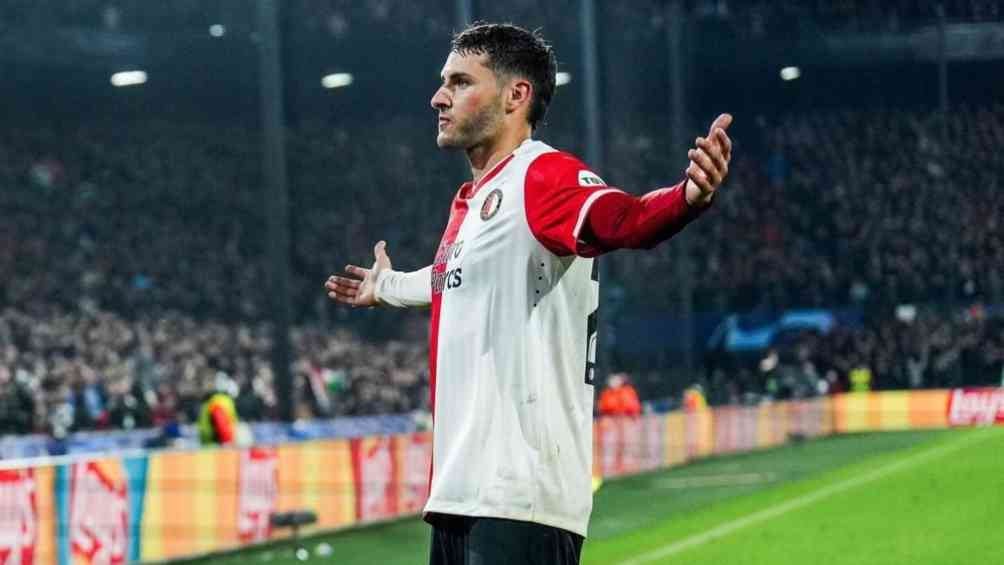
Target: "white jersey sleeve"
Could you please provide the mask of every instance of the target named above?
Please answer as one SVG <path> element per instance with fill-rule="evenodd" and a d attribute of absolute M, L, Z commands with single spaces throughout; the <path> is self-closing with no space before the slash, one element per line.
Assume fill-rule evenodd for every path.
<path fill-rule="evenodd" d="M 375 297 L 380 304 L 399 308 L 414 307 L 427 307 L 431 305 L 431 275 L 432 267 L 431 265 L 417 271 L 405 272 L 386 270 L 379 274 L 375 283 Z"/>

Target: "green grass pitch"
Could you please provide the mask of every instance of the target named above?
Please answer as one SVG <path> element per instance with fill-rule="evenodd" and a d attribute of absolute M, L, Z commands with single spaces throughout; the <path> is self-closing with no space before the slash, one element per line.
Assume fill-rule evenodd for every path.
<path fill-rule="evenodd" d="M 690 565 L 858 565 L 1004 563 L 1004 428 L 979 429 L 838 436 L 735 456 L 708 459 L 674 469 L 608 482 L 596 496 L 590 530 L 583 554 L 583 565 L 685 564 Z M 193 563 L 238 564 L 334 563 L 338 565 L 421 564 L 427 563 L 429 530 L 421 521 L 411 519 L 311 538 L 304 543 L 311 553 L 307 561 L 296 560 L 288 544 L 253 550 Z M 323 545 L 331 551 L 318 556 L 317 547 Z"/>

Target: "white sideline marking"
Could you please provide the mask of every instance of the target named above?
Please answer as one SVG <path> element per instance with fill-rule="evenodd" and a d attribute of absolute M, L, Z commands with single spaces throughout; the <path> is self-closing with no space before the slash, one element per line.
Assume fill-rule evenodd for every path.
<path fill-rule="evenodd" d="M 976 441 L 984 439 L 990 435 L 976 433 L 968 435 L 959 441 L 933 448 L 874 470 L 868 473 L 830 485 L 802 495 L 788 501 L 722 524 L 706 531 L 695 534 L 636 557 L 619 562 L 617 565 L 638 565 L 665 558 L 725 536 L 743 528 L 783 515 L 789 512 L 809 505 L 835 494 L 878 479 L 903 469 L 963 448 Z"/>

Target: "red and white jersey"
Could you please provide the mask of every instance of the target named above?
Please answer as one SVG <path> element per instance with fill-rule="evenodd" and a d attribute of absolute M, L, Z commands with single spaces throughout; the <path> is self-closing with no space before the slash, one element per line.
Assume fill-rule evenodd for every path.
<path fill-rule="evenodd" d="M 431 269 L 432 298 L 430 364 L 434 416 L 433 469 L 430 497 L 424 511 L 531 521 L 585 535 L 592 505 L 591 477 L 592 457 L 593 363 L 595 359 L 598 282 L 592 257 L 599 253 L 578 239 L 589 208 L 602 194 L 614 191 L 575 157 L 529 139 L 475 183 L 465 183 L 453 200 L 450 218 Z"/>

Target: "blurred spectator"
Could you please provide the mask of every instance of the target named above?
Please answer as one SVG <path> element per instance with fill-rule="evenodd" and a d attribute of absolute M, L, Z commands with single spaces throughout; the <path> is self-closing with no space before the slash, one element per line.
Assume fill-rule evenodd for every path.
<path fill-rule="evenodd" d="M 704 392 L 703 386 L 696 384 L 685 389 L 683 394 L 682 403 L 683 408 L 686 412 L 693 413 L 706 409 L 708 405 Z"/>
<path fill-rule="evenodd" d="M 0 365 L 0 435 L 9 434 L 20 434 L 30 432 L 32 428 L 32 418 L 34 410 L 34 401 L 30 392 L 20 383 L 15 381 L 10 369 L 4 365 Z"/>
<path fill-rule="evenodd" d="M 154 421 L 144 394 L 138 385 L 134 385 L 130 379 L 121 379 L 112 384 L 110 388 L 108 404 L 108 422 L 110 427 L 118 429 L 130 429 L 150 427 Z"/>
<path fill-rule="evenodd" d="M 224 372 L 217 372 L 213 389 L 208 392 L 201 406 L 197 424 L 200 442 L 204 445 L 233 445 L 237 443 L 238 428 L 240 421 L 234 400 L 237 393 L 237 385 Z"/>
<path fill-rule="evenodd" d="M 603 416 L 639 416 L 641 412 L 641 405 L 637 391 L 631 383 L 626 373 L 615 373 L 608 376 L 607 386 L 600 395 L 598 406 L 598 413 Z"/>

